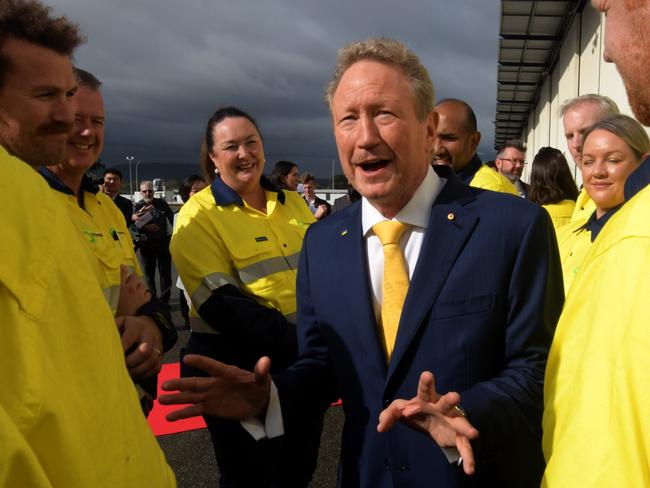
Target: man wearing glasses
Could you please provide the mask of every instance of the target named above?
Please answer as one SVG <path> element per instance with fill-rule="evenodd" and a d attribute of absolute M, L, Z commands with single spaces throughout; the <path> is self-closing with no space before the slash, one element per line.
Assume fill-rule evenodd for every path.
<path fill-rule="evenodd" d="M 169 206 L 164 199 L 154 197 L 153 182 L 145 180 L 140 183 L 140 191 L 143 199 L 135 204 L 132 219 L 137 232 L 138 244 L 148 285 L 152 294 L 157 295 L 155 278 L 157 267 L 160 280 L 160 298 L 165 304 L 169 303 L 171 284 L 171 256 L 169 250 L 170 236 L 168 230 L 168 222 L 170 230 L 173 222 L 173 213 Z"/>
<path fill-rule="evenodd" d="M 497 171 L 502 174 L 511 181 L 516 188 L 519 195 L 523 198 L 527 198 L 529 189 L 529 185 L 519 179 L 526 164 L 525 159 L 525 148 L 522 142 L 518 140 L 509 140 L 499 150 L 495 162 Z"/>

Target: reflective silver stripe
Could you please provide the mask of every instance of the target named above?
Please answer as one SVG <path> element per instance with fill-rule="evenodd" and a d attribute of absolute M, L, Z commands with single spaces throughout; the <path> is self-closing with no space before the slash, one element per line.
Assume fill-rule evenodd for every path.
<path fill-rule="evenodd" d="M 190 317 L 189 322 L 190 320 L 190 328 L 192 332 L 217 335 L 220 333 L 214 329 L 207 324 L 202 318 L 198 317 Z"/>
<path fill-rule="evenodd" d="M 106 300 L 113 313 L 115 313 L 117 309 L 119 303 L 120 291 L 120 285 L 114 285 L 107 288 L 103 289 L 103 293 Z"/>
<path fill-rule="evenodd" d="M 300 252 L 299 252 L 287 257 L 286 258 L 292 268 L 293 269 L 297 269 L 299 264 L 300 256 Z"/>
<path fill-rule="evenodd" d="M 196 310 L 198 310 L 210 297 L 213 291 L 226 284 L 230 284 L 238 288 L 242 288 L 235 278 L 224 273 L 214 273 L 204 277 L 201 283 L 195 292 L 191 295 L 191 300 Z"/>
<path fill-rule="evenodd" d="M 300 253 L 296 253 L 290 256 L 280 256 L 261 261 L 238 270 L 240 280 L 246 285 L 272 274 L 288 270 L 296 269 L 299 259 Z"/>
<path fill-rule="evenodd" d="M 284 315 L 287 320 L 288 321 L 294 324 L 298 323 L 297 322 L 297 312 L 295 312 L 293 313 Z"/>

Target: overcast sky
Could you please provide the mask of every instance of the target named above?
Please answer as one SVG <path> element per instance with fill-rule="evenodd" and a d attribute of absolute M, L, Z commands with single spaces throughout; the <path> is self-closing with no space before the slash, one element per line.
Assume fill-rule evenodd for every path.
<path fill-rule="evenodd" d="M 436 99 L 451 97 L 464 99 L 475 109 L 483 136 L 479 150 L 487 160 L 493 156 L 499 14 L 498 0 L 362 0 L 259 0 L 255 1 L 193 0 L 44 0 L 59 13 L 78 23 L 89 40 L 75 55 L 76 64 L 102 79 L 107 118 L 104 162 L 109 165 L 122 164 L 131 155 L 145 163 L 187 163 L 196 166 L 201 138 L 208 118 L 219 106 L 235 105 L 249 112 L 258 121 L 264 138 L 268 171 L 276 160 L 289 159 L 298 163 L 301 170 L 329 177 L 334 159 L 336 173 L 341 173 L 326 106 L 323 101 L 323 89 L 333 69 L 338 49 L 347 43 L 371 36 L 394 36 L 413 49 L 428 69 L 436 89 Z"/>

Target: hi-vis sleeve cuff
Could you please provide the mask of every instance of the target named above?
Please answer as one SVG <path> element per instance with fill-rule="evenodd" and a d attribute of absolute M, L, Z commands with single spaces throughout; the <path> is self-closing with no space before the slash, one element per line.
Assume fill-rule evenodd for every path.
<path fill-rule="evenodd" d="M 234 286 L 239 289 L 241 288 L 240 283 L 233 277 L 224 273 L 215 273 L 205 276 L 197 289 L 191 296 L 191 300 L 195 310 L 199 310 L 202 305 L 209 299 L 213 291 L 225 285 L 229 284 Z"/>
<path fill-rule="evenodd" d="M 241 422 L 242 427 L 257 441 L 268 438 L 271 439 L 284 435 L 284 428 L 279 397 L 276 385 L 272 382 L 271 383 L 269 399 L 264 424 L 260 419 L 254 418 Z"/>

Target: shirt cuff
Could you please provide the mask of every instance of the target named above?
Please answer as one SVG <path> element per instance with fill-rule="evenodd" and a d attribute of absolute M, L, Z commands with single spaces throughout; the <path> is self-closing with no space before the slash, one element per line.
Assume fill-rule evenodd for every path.
<path fill-rule="evenodd" d="M 273 381 L 271 383 L 269 399 L 264 422 L 258 418 L 253 418 L 240 422 L 243 428 L 257 441 L 268 438 L 270 439 L 284 435 L 284 428 L 281 407 L 277 388 Z"/>

